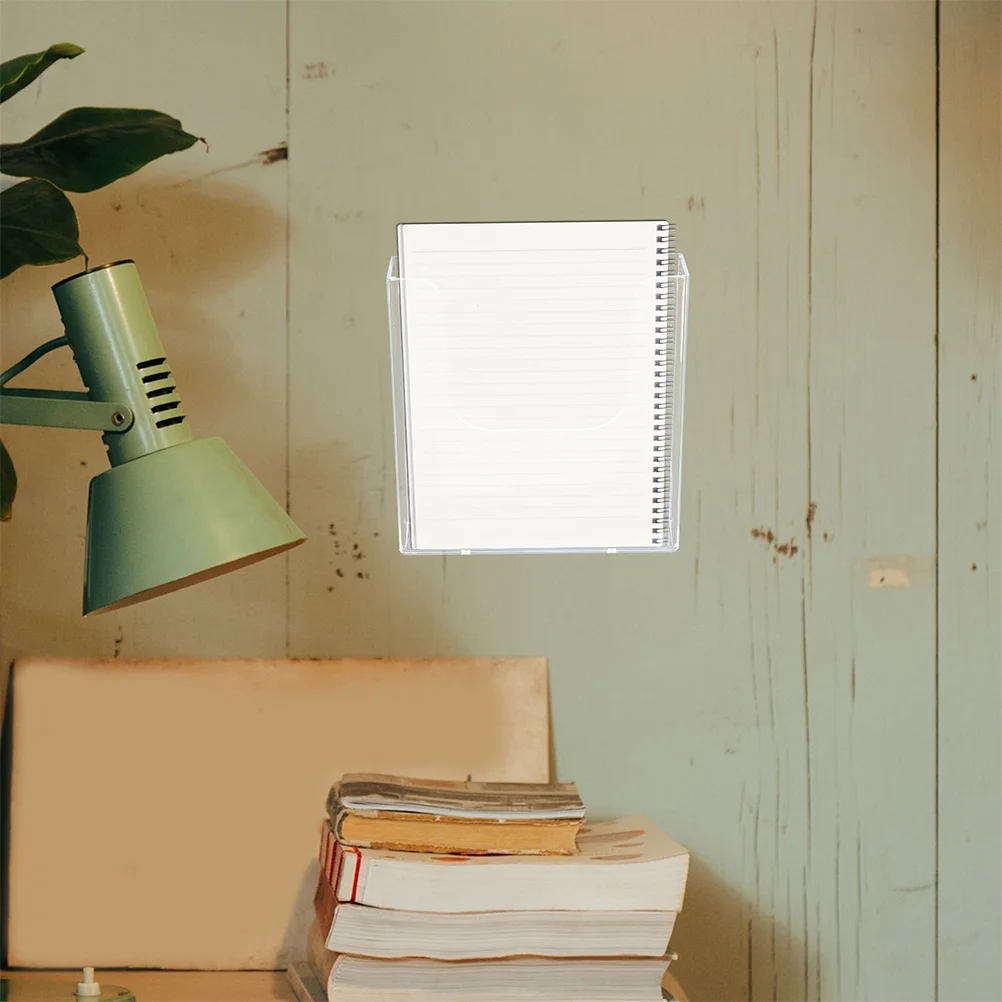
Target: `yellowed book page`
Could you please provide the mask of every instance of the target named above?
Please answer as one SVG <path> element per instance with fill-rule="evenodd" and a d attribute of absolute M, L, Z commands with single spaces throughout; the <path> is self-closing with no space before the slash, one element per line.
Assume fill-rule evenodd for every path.
<path fill-rule="evenodd" d="M 222 969 L 277 969 L 302 956 L 311 914 L 321 827 L 329 785 L 347 771 L 372 771 L 462 779 L 540 782 L 549 781 L 548 689 L 544 658 L 286 661 L 110 660 L 25 660 L 14 666 L 14 736 L 10 861 L 9 963 L 29 967 L 121 966 Z M 86 903 L 86 921 L 67 913 L 66 902 Z"/>

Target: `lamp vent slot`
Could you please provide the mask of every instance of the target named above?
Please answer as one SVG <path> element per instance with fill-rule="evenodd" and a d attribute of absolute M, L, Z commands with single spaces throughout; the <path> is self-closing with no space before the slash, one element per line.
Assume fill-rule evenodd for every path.
<path fill-rule="evenodd" d="M 148 358 L 136 363 L 145 395 L 149 401 L 150 413 L 154 420 L 156 429 L 162 429 L 183 423 L 185 418 L 172 376 L 165 357 Z"/>

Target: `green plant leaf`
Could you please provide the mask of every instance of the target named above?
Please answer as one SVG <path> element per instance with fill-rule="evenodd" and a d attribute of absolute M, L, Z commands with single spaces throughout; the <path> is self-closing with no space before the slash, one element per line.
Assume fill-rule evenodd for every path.
<path fill-rule="evenodd" d="M 51 46 L 44 51 L 20 56 L 0 64 L 0 104 L 36 80 L 47 68 L 60 59 L 72 59 L 83 53 L 84 49 L 71 43 L 60 43 Z"/>
<path fill-rule="evenodd" d="M 123 108 L 96 108 L 84 107 L 67 111 L 23 143 L 0 145 L 0 171 L 8 175 L 46 179 L 65 191 L 84 192 L 95 190 L 136 171 L 154 159 L 189 148 L 199 138 L 184 131 L 178 120 L 158 111 Z"/>
<path fill-rule="evenodd" d="M 6 521 L 10 519 L 12 506 L 17 490 L 17 476 L 10 456 L 2 442 L 0 442 L 0 521 Z"/>
<path fill-rule="evenodd" d="M 74 210 L 66 195 L 47 181 L 33 179 L 16 184 L 0 192 L 0 279 L 24 265 L 42 265 L 62 262 L 83 254 L 79 241 L 79 228 Z"/>

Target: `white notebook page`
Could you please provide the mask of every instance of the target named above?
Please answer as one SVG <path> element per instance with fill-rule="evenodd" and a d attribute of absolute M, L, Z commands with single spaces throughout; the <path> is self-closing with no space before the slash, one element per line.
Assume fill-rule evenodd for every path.
<path fill-rule="evenodd" d="M 659 221 L 561 223 L 403 224 L 399 231 L 408 459 L 415 550 L 608 548 L 651 547 L 653 540 L 656 265 Z"/>

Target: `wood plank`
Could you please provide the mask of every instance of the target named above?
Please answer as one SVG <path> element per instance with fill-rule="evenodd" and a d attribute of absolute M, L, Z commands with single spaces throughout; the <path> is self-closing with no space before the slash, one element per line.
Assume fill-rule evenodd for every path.
<path fill-rule="evenodd" d="M 813 43 L 811 266 L 808 435 L 810 499 L 817 505 L 807 552 L 805 583 L 807 721 L 810 732 L 810 810 L 806 901 L 809 945 L 808 998 L 931 998 L 935 980 L 935 495 L 935 9 L 931 1 L 905 4 L 819 4 Z"/>
<path fill-rule="evenodd" d="M 303 955 L 316 883 L 320 826 L 329 785 L 345 771 L 374 771 L 445 778 L 547 782 L 550 773 L 546 661 L 539 658 L 414 660 L 208 661 L 81 661 L 38 659 L 14 662 L 8 961 L 13 966 L 89 965 L 211 969 L 276 969 Z M 87 902 L 87 921 L 53 922 L 53 901 Z"/>
<path fill-rule="evenodd" d="M 55 66 L 1 108 L 5 143 L 27 136 L 72 106 L 99 105 L 156 108 L 175 116 L 209 143 L 163 159 L 98 192 L 70 196 L 79 216 L 82 242 L 93 264 L 135 258 L 195 436 L 221 435 L 277 498 L 285 498 L 285 163 L 264 164 L 258 154 L 285 141 L 285 5 L 232 0 L 224 4 L 118 3 L 84 1 L 2 5 L 2 59 L 41 49 L 58 40 L 84 46 L 85 54 Z M 13 520 L 3 526 L 0 661 L 39 652 L 70 656 L 282 656 L 285 652 L 285 563 L 276 559 L 128 610 L 83 621 L 81 613 L 88 480 L 108 467 L 98 433 L 3 426 L 3 436 L 20 473 L 20 493 Z M 25 268 L 3 280 L 1 362 L 5 367 L 60 329 L 49 285 L 84 268 L 82 260 L 44 268 Z M 18 380 L 18 385 L 80 389 L 80 380 L 68 351 L 56 352 Z"/>
<path fill-rule="evenodd" d="M 800 564 L 750 533 L 762 526 L 801 545 L 807 502 L 804 434 L 808 141 L 811 5 L 735 5 L 724 18 L 714 3 L 348 4 L 294 4 L 291 19 L 293 273 L 291 346 L 293 513 L 323 545 L 292 555 L 291 650 L 298 655 L 361 650 L 379 654 L 547 650 L 553 672 L 556 748 L 561 777 L 578 781 L 590 810 L 605 814 L 643 809 L 682 842 L 697 847 L 686 907 L 678 926 L 679 975 L 696 998 L 742 998 L 749 989 L 748 951 L 758 958 L 755 989 L 776 983 L 796 997 L 804 969 L 800 884 L 805 863 L 806 775 L 801 674 Z M 681 553 L 669 557 L 401 558 L 396 551 L 395 499 L 383 277 L 400 220 L 675 218 L 693 273 Z"/>
<path fill-rule="evenodd" d="M 1000 135 L 1002 63 L 1002 4 L 954 1 L 940 8 L 939 363 L 939 824 L 938 999 L 966 1002 L 1002 999 L 1002 814 L 1002 729 L 999 712 L 1002 701 L 1002 579 L 998 557 L 1002 551 L 1002 439 L 999 414 L 1002 401 L 1002 182 Z"/>

